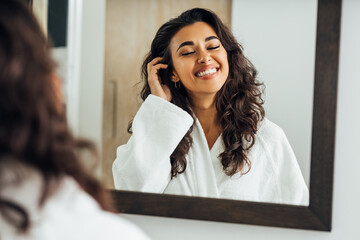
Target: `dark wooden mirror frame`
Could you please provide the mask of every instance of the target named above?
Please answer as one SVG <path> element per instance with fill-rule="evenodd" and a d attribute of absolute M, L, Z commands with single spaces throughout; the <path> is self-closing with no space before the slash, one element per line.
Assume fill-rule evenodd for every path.
<path fill-rule="evenodd" d="M 237 223 L 292 228 L 331 231 L 333 178 L 336 108 L 340 34 L 341 0 L 318 0 L 317 32 L 316 45 L 315 74 L 311 156 L 310 191 L 310 206 L 300 206 L 218 199 L 160 194 L 155 194 L 126 191 L 110 190 L 113 196 L 116 209 L 122 213 L 136 214 L 171 217 Z"/>

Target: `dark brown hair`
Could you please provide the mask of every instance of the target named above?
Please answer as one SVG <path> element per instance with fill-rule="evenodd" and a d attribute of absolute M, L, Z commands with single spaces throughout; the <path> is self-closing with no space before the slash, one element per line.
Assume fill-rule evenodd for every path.
<path fill-rule="evenodd" d="M 94 153 L 95 149 L 92 143 L 82 140 L 78 140 L 73 137 L 68 126 L 64 106 L 60 97 L 59 80 L 55 76 L 55 65 L 49 55 L 49 45 L 46 38 L 42 32 L 39 25 L 28 6 L 23 2 L 12 0 L 1 0 L 0 5 L 0 162 L 9 157 L 39 170 L 44 178 L 45 185 L 42 199 L 39 205 L 41 205 L 49 195 L 49 179 L 59 178 L 65 175 L 70 175 L 78 182 L 83 189 L 96 199 L 103 209 L 110 209 L 110 197 L 97 180 L 85 171 L 79 160 L 79 150 L 88 149 Z M 4 206 L 15 206 L 0 200 L 0 208 Z M 21 225 L 21 230 L 25 230 L 28 226 Z"/>
<path fill-rule="evenodd" d="M 251 163 L 247 156 L 248 152 L 254 143 L 258 125 L 265 115 L 262 97 L 262 88 L 263 84 L 258 82 L 256 78 L 257 74 L 256 70 L 249 60 L 244 56 L 242 47 L 237 41 L 231 32 L 222 22 L 216 14 L 209 10 L 198 8 L 194 8 L 183 13 L 179 16 L 163 24 L 157 32 L 151 45 L 151 49 L 146 58 L 142 66 L 142 78 L 144 86 L 140 95 L 144 101 L 151 92 L 148 82 L 147 64 L 157 57 L 163 57 L 162 63 L 168 64 L 168 68 L 159 73 L 162 82 L 167 85 L 170 89 L 172 96 L 171 102 L 195 117 L 191 110 L 190 103 L 186 89 L 182 86 L 176 89 L 171 79 L 173 68 L 170 47 L 170 42 L 172 38 L 179 30 L 188 25 L 198 22 L 204 22 L 210 25 L 214 30 L 218 36 L 227 53 L 229 65 L 229 75 L 224 85 L 218 92 L 216 96 L 216 106 L 219 116 L 222 129 L 222 139 L 225 145 L 225 151 L 219 155 L 224 170 L 227 175 L 231 176 L 238 172 L 247 173 L 250 169 Z M 172 178 L 186 170 L 186 156 L 192 144 L 192 139 L 191 134 L 193 126 L 192 126 L 170 156 L 170 161 L 172 166 L 171 174 Z M 245 165 L 249 166 L 245 171 Z"/>

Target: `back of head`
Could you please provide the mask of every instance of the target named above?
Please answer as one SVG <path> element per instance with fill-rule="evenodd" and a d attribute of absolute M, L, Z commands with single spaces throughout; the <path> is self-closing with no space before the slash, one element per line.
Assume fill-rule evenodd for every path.
<path fill-rule="evenodd" d="M 65 109 L 62 103 L 58 79 L 55 74 L 55 67 L 49 53 L 49 44 L 30 8 L 24 1 L 14 0 L 0 0 L 0 7 L 0 168 L 10 167 L 5 163 L 11 159 L 38 170 L 44 179 L 45 185 L 43 190 L 42 203 L 46 199 L 49 188 L 48 179 L 58 179 L 65 175 L 72 176 L 80 185 L 86 191 L 96 199 L 103 208 L 109 208 L 107 194 L 96 180 L 83 170 L 77 155 L 78 150 L 84 148 L 95 150 L 90 142 L 76 140 L 72 135 L 67 124 Z"/>
<path fill-rule="evenodd" d="M 48 156 L 49 152 L 48 150 L 50 142 L 48 138 L 51 134 L 51 129 L 56 123 L 63 121 L 64 115 L 59 105 L 60 101 L 57 97 L 55 86 L 52 82 L 53 80 L 53 63 L 48 55 L 46 39 L 33 15 L 25 4 L 19 1 L 12 1 L 6 0 L 0 2 L 0 155 L 10 155 L 16 158 L 28 161 L 32 164 L 39 166 L 50 162 L 45 160 Z"/>

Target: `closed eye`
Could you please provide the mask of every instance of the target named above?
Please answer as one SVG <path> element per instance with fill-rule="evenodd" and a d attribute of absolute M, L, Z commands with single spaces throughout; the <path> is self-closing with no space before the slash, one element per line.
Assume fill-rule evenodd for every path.
<path fill-rule="evenodd" d="M 220 45 L 219 45 L 215 47 L 208 47 L 208 50 L 211 50 L 216 49 L 220 47 Z"/>
<path fill-rule="evenodd" d="M 191 52 L 181 53 L 182 57 L 183 56 L 189 55 L 195 53 L 195 51 L 193 51 Z"/>

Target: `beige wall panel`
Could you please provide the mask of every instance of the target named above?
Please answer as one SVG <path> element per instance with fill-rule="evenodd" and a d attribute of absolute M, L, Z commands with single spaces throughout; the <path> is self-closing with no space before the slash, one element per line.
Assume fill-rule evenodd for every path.
<path fill-rule="evenodd" d="M 39 23 L 41 28 L 45 35 L 47 35 L 47 31 L 48 13 L 48 0 L 33 0 L 32 5 L 33 12 L 37 19 Z"/>
<path fill-rule="evenodd" d="M 231 15 L 231 0 L 151 0 L 107 0 L 106 13 L 105 59 L 103 130 L 103 183 L 108 187 L 113 188 L 113 181 L 111 167 L 116 155 L 116 147 L 127 142 L 130 136 L 127 132 L 127 127 L 129 122 L 133 117 L 141 104 L 138 94 L 142 84 L 135 86 L 140 80 L 140 68 L 144 58 L 150 49 L 151 42 L 156 32 L 160 26 L 171 18 L 176 17 L 184 11 L 196 7 L 200 7 L 209 9 L 217 13 L 222 20 L 230 27 Z"/>

